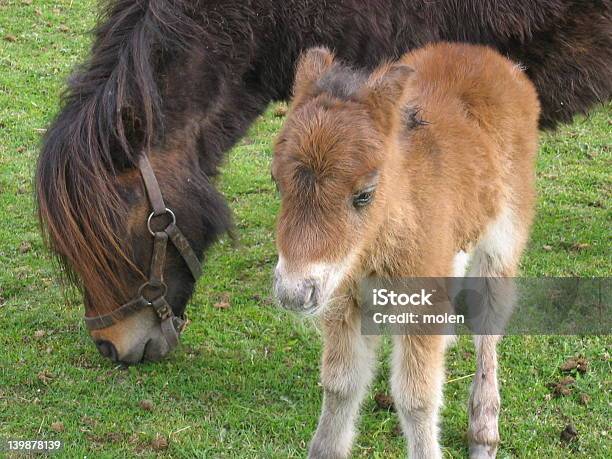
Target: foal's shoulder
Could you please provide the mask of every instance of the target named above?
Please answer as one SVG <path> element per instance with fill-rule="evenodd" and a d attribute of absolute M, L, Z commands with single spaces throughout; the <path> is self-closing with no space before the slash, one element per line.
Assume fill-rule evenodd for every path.
<path fill-rule="evenodd" d="M 454 106 L 467 116 L 486 124 L 494 123 L 503 125 L 519 118 L 529 124 L 537 123 L 540 107 L 535 87 L 526 75 L 521 65 L 503 56 L 495 50 L 486 46 L 461 43 L 440 42 L 431 44 L 407 54 L 401 59 L 403 63 L 414 68 L 415 74 L 412 84 L 420 102 L 431 109 L 444 112 L 446 117 L 452 114 Z"/>

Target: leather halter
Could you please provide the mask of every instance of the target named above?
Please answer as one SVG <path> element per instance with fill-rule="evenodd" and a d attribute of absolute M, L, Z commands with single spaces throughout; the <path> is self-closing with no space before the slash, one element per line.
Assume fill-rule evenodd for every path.
<path fill-rule="evenodd" d="M 84 318 L 88 330 L 98 330 L 110 327 L 123 319 L 136 313 L 147 307 L 152 307 L 160 320 L 161 330 L 168 344 L 170 350 L 178 345 L 180 332 L 184 328 L 185 318 L 175 316 L 165 297 L 167 290 L 163 277 L 163 273 L 168 240 L 171 241 L 185 262 L 195 281 L 201 276 L 202 267 L 189 242 L 176 225 L 176 218 L 174 213 L 165 205 L 159 185 L 146 153 L 142 152 L 138 165 L 149 201 L 153 210 L 147 220 L 147 227 L 154 240 L 149 277 L 139 288 L 137 297 L 108 314 Z M 171 222 L 161 231 L 154 231 L 151 226 L 152 219 L 165 215 L 171 216 Z"/>

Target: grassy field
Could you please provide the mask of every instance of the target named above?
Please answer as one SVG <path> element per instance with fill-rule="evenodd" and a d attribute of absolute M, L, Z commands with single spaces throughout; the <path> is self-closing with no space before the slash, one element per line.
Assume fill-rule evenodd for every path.
<path fill-rule="evenodd" d="M 271 141 L 283 121 L 271 108 L 229 155 L 220 186 L 232 206 L 241 240 L 240 248 L 222 242 L 209 254 L 204 276 L 188 309 L 192 322 L 183 337 L 183 346 L 164 362 L 127 368 L 116 367 L 97 353 L 81 321 L 82 307 L 78 298 L 66 300 L 62 295 L 55 267 L 43 247 L 34 215 L 31 182 L 41 134 L 56 111 L 59 91 L 72 66 L 87 52 L 95 8 L 92 0 L 0 0 L 0 438 L 63 440 L 63 457 L 116 457 L 161 455 L 171 457 L 303 457 L 317 420 L 322 392 L 318 382 L 320 340 L 314 325 L 274 308 L 269 299 L 270 276 L 275 260 L 273 225 L 278 203 L 269 175 Z M 502 400 L 500 457 L 610 457 L 610 355 L 612 340 L 608 337 L 526 337 L 506 337 L 500 347 Z M 542 138 L 538 164 L 539 211 L 529 249 L 521 267 L 523 276 L 610 276 L 610 234 L 612 105 Z M 466 405 L 470 376 L 474 372 L 473 347 L 465 336 L 449 353 L 442 426 L 445 457 L 466 457 Z M 387 391 L 388 365 L 382 360 L 378 378 L 362 409 L 360 432 L 353 451 L 355 457 L 403 457 L 404 446 L 394 413 L 377 407 L 373 395 Z M 570 394 L 554 398 L 548 385 L 563 377 L 558 367 L 568 358 L 579 354 L 589 361 L 588 371 L 576 375 Z M 560 432 L 571 423 L 579 434 L 570 443 L 560 439 Z M 214 308 L 221 299 L 229 299 L 229 308 Z"/>

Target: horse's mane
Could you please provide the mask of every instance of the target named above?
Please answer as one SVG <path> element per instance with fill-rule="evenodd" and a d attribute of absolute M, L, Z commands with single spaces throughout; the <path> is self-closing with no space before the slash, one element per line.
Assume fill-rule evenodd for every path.
<path fill-rule="evenodd" d="M 89 59 L 73 75 L 62 97 L 62 108 L 46 135 L 37 168 L 36 185 L 39 217 L 46 241 L 56 254 L 69 280 L 80 286 L 85 286 L 96 304 L 112 305 L 124 299 L 125 283 L 117 268 L 127 263 L 138 274 L 117 231 L 124 225 L 127 214 L 126 205 L 119 196 L 116 178 L 117 172 L 135 166 L 140 149 L 152 146 L 163 128 L 161 105 L 156 74 L 166 56 L 185 48 L 199 32 L 199 27 L 190 16 L 188 2 L 183 0 L 112 0 L 103 7 Z"/>

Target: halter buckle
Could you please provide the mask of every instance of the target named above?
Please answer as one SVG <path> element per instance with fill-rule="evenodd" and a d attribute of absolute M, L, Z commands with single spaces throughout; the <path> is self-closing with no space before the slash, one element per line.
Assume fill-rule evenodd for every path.
<path fill-rule="evenodd" d="M 138 295 L 142 297 L 151 304 L 156 300 L 165 296 L 167 292 L 167 288 L 166 283 L 154 284 L 149 281 L 147 281 L 139 287 Z M 151 291 L 147 292 L 145 290 L 150 289 Z M 159 294 L 150 294 L 153 293 L 159 292 Z M 148 295 L 145 295 L 146 292 Z"/>
<path fill-rule="evenodd" d="M 173 317 L 173 312 L 167 302 L 163 296 L 151 301 L 151 305 L 155 311 L 157 315 L 162 322 Z"/>
<path fill-rule="evenodd" d="M 147 228 L 149 232 L 152 236 L 155 236 L 156 232 L 152 230 L 151 225 L 152 218 L 168 214 L 171 216 L 172 220 L 171 224 L 176 224 L 176 217 L 174 213 L 171 209 L 167 208 L 165 208 L 165 212 L 156 215 L 155 212 L 151 212 L 147 219 Z"/>

